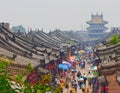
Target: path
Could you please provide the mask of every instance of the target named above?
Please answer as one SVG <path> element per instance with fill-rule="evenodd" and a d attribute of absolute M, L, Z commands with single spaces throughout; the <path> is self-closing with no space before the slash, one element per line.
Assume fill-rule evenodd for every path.
<path fill-rule="evenodd" d="M 87 76 L 88 70 L 90 66 L 89 66 L 89 64 L 86 64 L 86 68 L 85 69 L 81 70 L 81 68 L 79 66 L 76 66 L 76 70 L 81 72 L 82 75 L 85 73 Z M 68 90 L 68 92 L 67 91 L 65 88 L 63 89 L 63 93 L 69 93 L 70 90 Z M 77 93 L 82 93 L 82 90 L 81 89 L 80 90 L 78 86 Z M 88 82 L 86 82 L 86 86 L 88 86 Z M 90 92 L 89 93 L 92 93 L 92 90 L 90 89 Z M 69 88 L 70 89 L 70 88 Z"/>

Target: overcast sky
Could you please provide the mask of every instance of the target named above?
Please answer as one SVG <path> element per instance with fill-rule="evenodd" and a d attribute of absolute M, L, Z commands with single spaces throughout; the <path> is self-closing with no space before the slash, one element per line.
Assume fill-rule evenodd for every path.
<path fill-rule="evenodd" d="M 0 21 L 3 22 L 9 22 L 11 26 L 16 25 L 22 25 L 27 28 L 27 27 L 35 29 L 35 28 L 39 28 L 39 29 L 43 28 L 44 31 L 47 32 L 50 30 L 54 30 L 56 28 L 63 30 L 77 30 L 84 29 L 88 26 L 86 23 L 86 21 L 90 20 L 91 16 L 91 13 L 96 14 L 97 11 L 99 15 L 100 14 L 103 13 L 104 17 L 104 21 L 105 20 L 109 22 L 109 24 L 105 26 L 109 26 L 107 27 L 116 26 L 120 26 L 120 0 L 0 0 Z"/>

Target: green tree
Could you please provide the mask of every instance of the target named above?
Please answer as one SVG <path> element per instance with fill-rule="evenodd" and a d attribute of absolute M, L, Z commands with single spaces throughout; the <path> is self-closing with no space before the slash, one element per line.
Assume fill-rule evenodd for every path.
<path fill-rule="evenodd" d="M 26 34 L 26 29 L 21 25 L 17 25 L 19 26 L 13 26 L 11 30 L 15 33 L 18 33 L 18 31 L 23 32 L 21 33 Z"/>
<path fill-rule="evenodd" d="M 29 71 L 30 73 L 33 69 L 32 65 L 31 64 L 30 62 L 27 66 L 28 73 Z"/>
<path fill-rule="evenodd" d="M 115 36 L 112 36 L 110 40 L 110 44 L 115 45 L 117 45 L 119 41 L 119 36 L 117 35 L 113 35 Z"/>

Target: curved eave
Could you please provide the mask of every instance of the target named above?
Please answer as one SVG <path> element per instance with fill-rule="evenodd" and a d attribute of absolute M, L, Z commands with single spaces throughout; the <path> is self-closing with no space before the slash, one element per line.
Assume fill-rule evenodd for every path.
<path fill-rule="evenodd" d="M 86 29 L 90 31 L 91 30 L 107 30 L 108 28 L 107 27 L 101 28 L 97 28 L 89 27 Z"/>
<path fill-rule="evenodd" d="M 101 24 L 106 25 L 104 24 L 108 24 L 108 22 L 103 20 L 102 22 L 97 22 L 87 21 L 86 23 L 90 25 Z"/>

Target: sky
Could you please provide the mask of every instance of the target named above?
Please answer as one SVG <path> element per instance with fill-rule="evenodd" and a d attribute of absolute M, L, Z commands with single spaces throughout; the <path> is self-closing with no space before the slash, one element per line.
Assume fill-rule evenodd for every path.
<path fill-rule="evenodd" d="M 87 29 L 85 28 L 89 26 L 86 23 L 87 20 L 88 22 L 91 18 L 91 14 L 93 13 L 94 14 L 98 13 L 99 14 L 103 13 L 104 19 L 105 20 L 109 22 L 106 26 L 110 28 L 111 27 L 116 27 L 120 26 L 120 0 L 0 0 L 0 22 L 6 22 L 10 23 L 10 27 L 18 25 L 23 25 L 26 29 L 30 28 L 35 29 L 42 29 L 46 32 L 52 31 L 56 29 L 67 30 L 82 30 Z"/>

